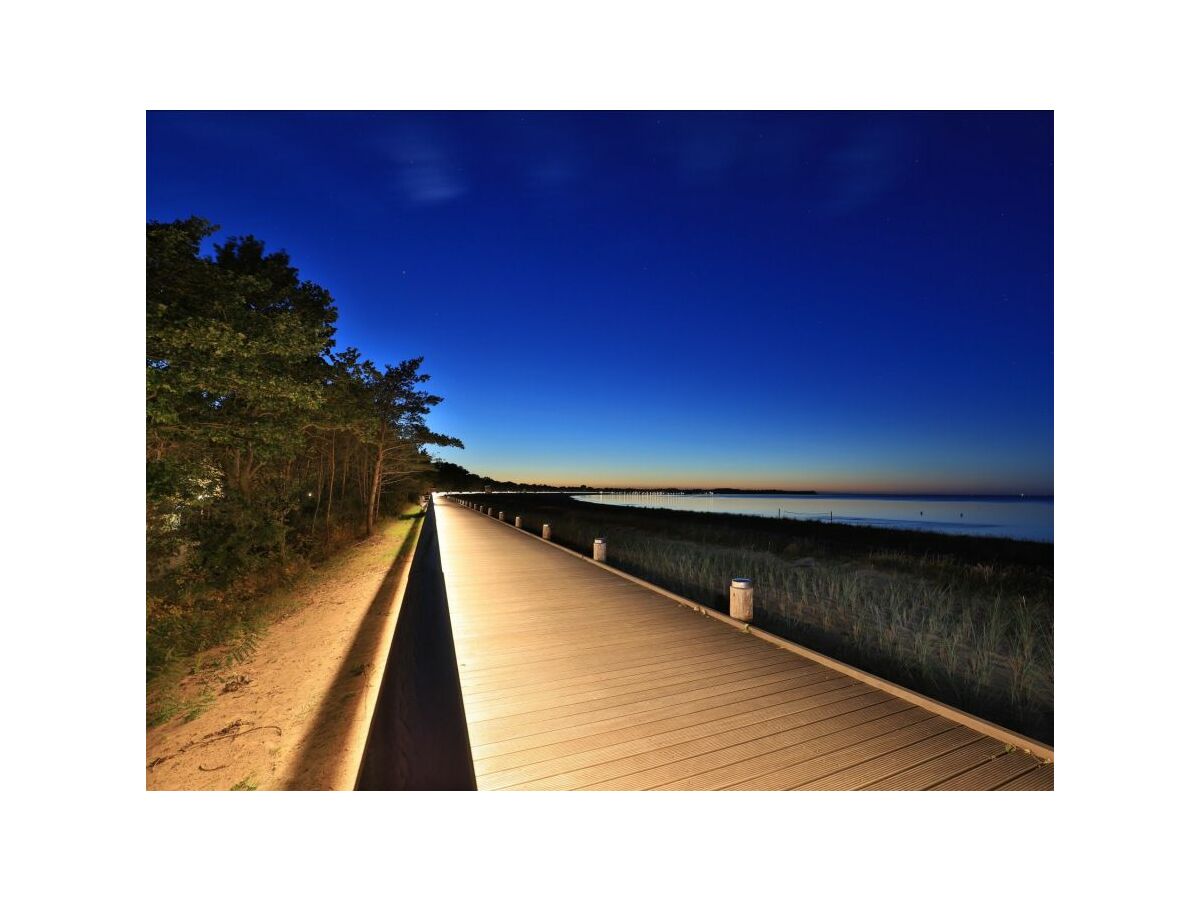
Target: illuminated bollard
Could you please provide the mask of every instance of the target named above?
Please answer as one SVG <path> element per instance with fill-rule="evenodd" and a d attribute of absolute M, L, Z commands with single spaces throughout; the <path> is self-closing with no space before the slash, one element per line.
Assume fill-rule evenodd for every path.
<path fill-rule="evenodd" d="M 730 591 L 730 616 L 744 622 L 750 622 L 753 617 L 753 583 L 751 578 L 735 578 L 731 580 Z"/>
<path fill-rule="evenodd" d="M 486 512 L 487 516 L 491 517 L 493 514 L 493 508 L 489 507 Z"/>
<path fill-rule="evenodd" d="M 597 561 L 604 562 L 606 561 L 606 541 L 602 538 L 596 538 L 593 543 L 593 559 Z"/>
<path fill-rule="evenodd" d="M 542 538 L 546 540 L 551 540 L 551 527 L 549 523 L 544 523 L 542 527 Z"/>
<path fill-rule="evenodd" d="M 516 528 L 521 529 L 522 525 L 522 517 L 518 515 L 515 517 L 514 524 Z"/>
<path fill-rule="evenodd" d="M 504 522 L 504 518 L 505 514 L 504 511 L 499 511 L 498 516 L 498 518 L 500 522 Z"/>

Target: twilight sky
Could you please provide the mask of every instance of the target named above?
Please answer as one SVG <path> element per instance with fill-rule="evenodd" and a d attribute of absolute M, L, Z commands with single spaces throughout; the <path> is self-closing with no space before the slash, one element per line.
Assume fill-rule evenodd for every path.
<path fill-rule="evenodd" d="M 380 365 L 423 354 L 432 390 L 446 398 L 428 421 L 467 445 L 440 455 L 493 478 L 591 484 L 763 487 L 835 490 L 1053 493 L 1053 120 L 1048 113 L 148 113 L 147 219 L 168 220 L 197 214 L 222 226 L 217 238 L 250 233 L 289 252 L 301 275 L 331 290 L 339 309 L 338 345 L 356 347 Z"/>

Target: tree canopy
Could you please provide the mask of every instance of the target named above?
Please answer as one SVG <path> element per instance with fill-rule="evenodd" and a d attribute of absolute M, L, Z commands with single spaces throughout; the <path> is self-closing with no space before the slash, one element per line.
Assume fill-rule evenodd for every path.
<path fill-rule="evenodd" d="M 458 439 L 429 431 L 425 416 L 443 399 L 428 392 L 420 356 L 380 368 L 350 347 L 335 353 L 334 338 L 337 311 L 331 294 L 318 284 L 302 280 L 285 251 L 267 252 L 264 242 L 253 237 L 230 237 L 205 255 L 204 244 L 218 229 L 201 218 L 147 225 L 147 527 L 151 618 L 169 618 L 170 606 L 195 602 L 197 594 L 226 591 L 256 573 L 280 568 L 288 559 L 312 554 L 348 535 L 370 532 L 380 518 L 431 486 L 435 467 L 429 448 L 462 445 Z"/>

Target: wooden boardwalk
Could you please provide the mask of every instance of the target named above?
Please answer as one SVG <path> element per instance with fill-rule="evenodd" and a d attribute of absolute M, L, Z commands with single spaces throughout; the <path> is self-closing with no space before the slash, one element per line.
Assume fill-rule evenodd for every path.
<path fill-rule="evenodd" d="M 943 715 L 699 613 L 601 567 L 447 499 L 438 497 L 437 524 L 446 589 L 476 777 L 479 789 L 546 790 L 872 789 L 1003 790 L 1053 789 L 1053 766 L 1023 751 L 1006 752 L 1005 743 Z"/>

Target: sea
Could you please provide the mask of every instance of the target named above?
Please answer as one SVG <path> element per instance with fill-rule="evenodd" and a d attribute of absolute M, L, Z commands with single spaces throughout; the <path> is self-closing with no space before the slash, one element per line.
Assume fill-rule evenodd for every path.
<path fill-rule="evenodd" d="M 684 494 L 637 492 L 573 493 L 579 501 L 611 505 L 736 514 L 807 520 L 820 520 L 843 524 L 1007 538 L 1053 543 L 1053 497 L 1044 496 L 1008 495 L 954 495 L 825 493 L 807 494 Z"/>

